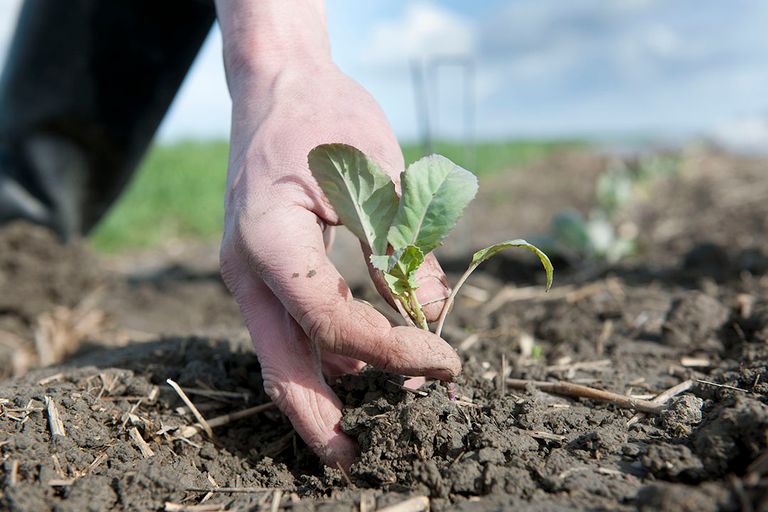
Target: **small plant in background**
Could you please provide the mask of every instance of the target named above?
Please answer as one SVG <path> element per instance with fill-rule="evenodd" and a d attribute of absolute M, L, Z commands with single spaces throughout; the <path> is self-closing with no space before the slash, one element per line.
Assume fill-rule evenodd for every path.
<path fill-rule="evenodd" d="M 621 226 L 617 228 L 608 216 L 598 210 L 592 212 L 586 219 L 580 212 L 568 209 L 560 212 L 552 218 L 550 230 L 550 236 L 541 240 L 541 245 L 553 252 L 572 260 L 584 259 L 593 260 L 603 260 L 614 263 L 634 253 L 636 248 L 635 240 L 637 232 L 630 226 Z"/>
<path fill-rule="evenodd" d="M 416 272 L 428 253 L 441 244 L 477 191 L 477 179 L 473 174 L 440 155 L 432 155 L 414 162 L 401 175 L 402 196 L 398 198 L 394 183 L 377 164 L 356 148 L 342 144 L 325 144 L 314 148 L 308 155 L 309 168 L 344 225 L 371 249 L 370 263 L 382 273 L 401 313 L 407 322 L 426 330 L 430 329 L 416 295 Z M 451 292 L 436 326 L 435 333 L 440 336 L 447 314 L 462 284 L 479 265 L 502 250 L 511 247 L 521 247 L 531 250 L 538 256 L 546 271 L 546 288 L 551 287 L 553 268 L 548 257 L 536 247 L 524 240 L 518 239 L 497 243 L 475 252 L 469 266 Z"/>
<path fill-rule="evenodd" d="M 641 157 L 630 161 L 615 160 L 598 178 L 595 187 L 596 205 L 586 218 L 580 213 L 574 210 L 564 210 L 553 217 L 549 235 L 536 240 L 549 250 L 569 259 L 603 260 L 614 263 L 636 252 L 637 230 L 633 223 L 618 224 L 617 217 L 633 198 L 647 194 L 652 184 L 657 180 L 677 174 L 680 166 L 679 158 L 669 155 L 653 155 Z"/>
<path fill-rule="evenodd" d="M 633 195 L 634 181 L 630 170 L 621 162 L 616 162 L 608 167 L 598 178 L 595 186 L 596 206 L 586 219 L 577 211 L 568 210 L 558 213 L 551 221 L 551 231 L 555 242 L 559 247 L 559 252 L 582 258 L 603 260 L 615 262 L 633 253 L 635 249 L 635 233 L 627 232 L 615 226 L 615 218 L 631 199 Z"/>

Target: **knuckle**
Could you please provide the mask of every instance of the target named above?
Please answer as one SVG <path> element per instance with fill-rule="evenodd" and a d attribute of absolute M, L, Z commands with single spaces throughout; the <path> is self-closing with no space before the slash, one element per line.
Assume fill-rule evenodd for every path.
<path fill-rule="evenodd" d="M 324 349 L 334 353 L 339 353 L 343 351 L 345 340 L 342 324 L 338 309 L 324 305 L 322 305 L 307 311 L 300 320 L 299 323 L 304 331 L 310 339 Z"/>

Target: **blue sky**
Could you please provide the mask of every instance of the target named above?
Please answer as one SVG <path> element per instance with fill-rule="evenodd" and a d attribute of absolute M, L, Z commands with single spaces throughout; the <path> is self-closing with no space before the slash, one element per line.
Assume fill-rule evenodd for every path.
<path fill-rule="evenodd" d="M 471 60 L 475 69 L 475 130 L 478 137 L 611 135 L 642 134 L 665 136 L 711 133 L 737 140 L 768 140 L 768 2 L 757 0 L 674 0 L 486 0 L 327 0 L 333 55 L 341 67 L 373 93 L 389 116 L 398 136 L 408 139 L 419 135 L 408 63 L 446 56 Z M 223 77 L 220 38 L 213 32 L 160 131 L 163 138 L 227 136 L 230 106 Z M 437 135 L 462 136 L 463 76 L 458 68 L 444 68 L 428 85 Z M 0 56 L 4 53 L 19 0 L 0 0 Z M 432 93 L 439 91 L 438 102 Z"/>

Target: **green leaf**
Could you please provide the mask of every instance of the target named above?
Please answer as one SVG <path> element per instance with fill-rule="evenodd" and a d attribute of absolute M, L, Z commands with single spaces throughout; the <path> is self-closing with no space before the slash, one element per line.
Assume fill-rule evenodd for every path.
<path fill-rule="evenodd" d="M 374 254 L 385 254 L 387 247 L 387 233 L 398 208 L 398 200 L 392 180 L 383 172 L 379 166 L 360 151 L 351 146 L 343 144 L 325 144 L 316 147 L 309 152 L 308 159 L 309 168 L 344 225 L 371 248 Z"/>
<path fill-rule="evenodd" d="M 391 269 L 390 264 L 391 255 L 375 255 L 371 254 L 369 258 L 371 263 L 373 267 L 383 272 L 387 272 Z"/>
<path fill-rule="evenodd" d="M 501 251 L 511 247 L 519 247 L 526 248 L 534 252 L 539 258 L 546 271 L 546 288 L 548 291 L 552 284 L 553 276 L 553 267 L 547 255 L 535 246 L 522 239 L 516 239 L 502 242 L 489 246 L 474 253 L 470 267 L 472 269 Z"/>
<path fill-rule="evenodd" d="M 435 334 L 440 335 L 448 312 L 460 289 L 475 269 L 482 263 L 504 249 L 512 247 L 521 247 L 526 248 L 534 252 L 539 258 L 546 271 L 546 288 L 548 291 L 552 284 L 553 276 L 553 267 L 548 257 L 539 249 L 535 246 L 522 239 L 515 239 L 494 244 L 478 251 L 474 253 L 472 260 L 466 271 L 461 276 L 449 296 L 438 321 L 438 326 L 436 327 Z"/>
<path fill-rule="evenodd" d="M 397 252 L 400 253 L 396 263 L 390 272 L 399 275 L 410 278 L 413 277 L 415 281 L 415 273 L 424 260 L 424 253 L 417 247 L 413 245 L 409 245 Z"/>
<path fill-rule="evenodd" d="M 425 255 L 440 244 L 459 218 L 463 210 L 476 194 L 478 186 L 477 179 L 473 174 L 440 155 L 432 155 L 416 161 L 401 175 L 402 185 L 402 198 L 388 234 L 388 242 L 396 249 L 412 245 L 418 247 Z"/>
<path fill-rule="evenodd" d="M 371 260 L 375 267 L 383 271 L 385 279 L 394 295 L 402 296 L 407 292 L 417 288 L 415 273 L 424 260 L 424 255 L 418 247 L 410 245 L 396 251 L 392 255 L 388 256 L 371 257 Z M 386 257 L 386 262 L 382 259 Z"/>

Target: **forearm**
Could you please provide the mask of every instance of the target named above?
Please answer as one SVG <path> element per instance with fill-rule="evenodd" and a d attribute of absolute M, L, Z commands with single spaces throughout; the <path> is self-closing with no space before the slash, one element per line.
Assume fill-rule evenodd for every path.
<path fill-rule="evenodd" d="M 235 96 L 242 82 L 264 77 L 271 80 L 288 65 L 315 66 L 324 66 L 331 63 L 330 48 L 327 32 L 324 0 L 216 0 L 217 13 L 222 32 L 224 59 L 231 94 Z"/>

